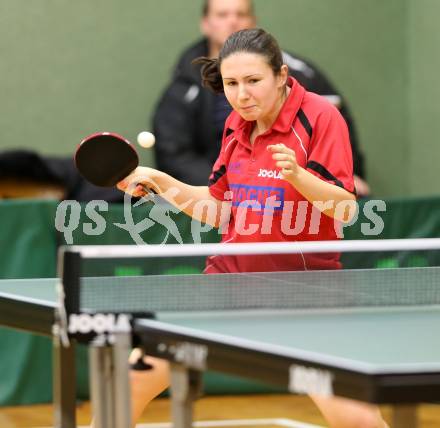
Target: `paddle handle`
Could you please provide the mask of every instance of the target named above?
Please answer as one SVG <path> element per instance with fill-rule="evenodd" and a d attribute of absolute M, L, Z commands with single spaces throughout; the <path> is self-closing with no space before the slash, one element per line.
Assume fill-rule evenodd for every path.
<path fill-rule="evenodd" d="M 137 186 L 139 186 L 143 189 L 144 193 L 145 194 L 141 196 L 143 196 L 150 195 L 148 196 L 154 197 L 155 194 L 157 194 L 154 190 L 141 183 L 138 183 Z"/>

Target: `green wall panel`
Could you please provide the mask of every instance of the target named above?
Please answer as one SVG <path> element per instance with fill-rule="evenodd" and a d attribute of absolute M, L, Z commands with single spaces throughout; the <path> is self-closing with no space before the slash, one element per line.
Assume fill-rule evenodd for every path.
<path fill-rule="evenodd" d="M 440 93 L 439 75 L 440 65 L 440 35 L 438 19 L 440 15 L 440 2 L 435 0 L 410 1 L 411 11 L 409 25 L 411 33 L 409 49 L 410 53 L 409 67 L 411 71 L 410 92 L 410 100 L 409 107 L 411 116 L 410 153 L 407 169 L 411 178 L 410 185 L 410 194 L 440 194 L 439 170 L 438 166 L 440 162 L 440 146 L 439 142 L 440 128 L 440 111 L 439 107 Z"/>
<path fill-rule="evenodd" d="M 0 0 L 0 95 L 0 149 L 27 147 L 43 153 L 69 156 L 83 136 L 97 130 L 114 130 L 133 140 L 140 130 L 149 128 L 151 114 L 161 92 L 168 80 L 178 52 L 191 41 L 198 37 L 198 23 L 201 1 L 117 0 L 36 0 L 32 1 Z M 436 142 L 439 126 L 437 101 L 440 94 L 435 79 L 440 61 L 436 20 L 440 7 L 438 0 L 255 0 L 260 24 L 273 33 L 285 48 L 306 56 L 326 71 L 336 85 L 349 101 L 358 126 L 362 148 L 366 153 L 369 178 L 376 196 L 382 196 L 437 193 L 434 168 L 426 167 L 425 159 L 440 160 L 440 147 Z M 144 163 L 153 164 L 151 153 L 143 150 L 142 157 Z"/>

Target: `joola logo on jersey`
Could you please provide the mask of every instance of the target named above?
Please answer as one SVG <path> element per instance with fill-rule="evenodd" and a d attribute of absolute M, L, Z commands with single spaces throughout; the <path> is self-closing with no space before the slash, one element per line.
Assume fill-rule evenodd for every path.
<path fill-rule="evenodd" d="M 281 179 L 283 178 L 281 172 L 275 170 L 271 170 L 261 169 L 260 167 L 260 170 L 258 174 L 258 177 L 265 177 L 270 178 Z"/>
<path fill-rule="evenodd" d="M 233 195 L 232 200 L 232 205 L 236 207 L 240 206 L 243 207 L 248 207 L 253 209 L 260 208 L 263 212 L 268 210 L 275 211 L 283 210 L 284 202 L 284 188 L 263 186 L 255 186 L 239 184 L 230 184 L 230 189 Z"/>

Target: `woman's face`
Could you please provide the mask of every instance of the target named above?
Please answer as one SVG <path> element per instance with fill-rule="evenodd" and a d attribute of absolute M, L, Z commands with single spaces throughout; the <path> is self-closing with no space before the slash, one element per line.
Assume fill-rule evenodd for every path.
<path fill-rule="evenodd" d="M 224 59 L 221 64 L 221 72 L 225 95 L 234 110 L 238 112 L 244 120 L 251 121 L 263 120 L 272 116 L 281 99 L 282 91 L 287 79 L 287 66 L 283 66 L 279 74 L 275 75 L 272 69 L 267 62 L 265 57 L 260 54 L 237 52 Z"/>

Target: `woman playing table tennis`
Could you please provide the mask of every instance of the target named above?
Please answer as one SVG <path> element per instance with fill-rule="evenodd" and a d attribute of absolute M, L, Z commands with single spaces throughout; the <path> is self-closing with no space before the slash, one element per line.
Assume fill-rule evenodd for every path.
<path fill-rule="evenodd" d="M 118 189 L 140 197 L 144 192 L 141 184 L 149 187 L 194 218 L 222 228 L 222 242 L 300 241 L 337 239 L 340 225 L 351 220 L 355 201 L 350 144 L 346 125 L 338 110 L 321 97 L 307 91 L 289 76 L 276 40 L 262 29 L 241 30 L 231 35 L 222 48 L 218 59 L 201 58 L 203 83 L 218 93 L 223 91 L 233 110 L 225 124 L 221 152 L 213 168 L 208 186 L 189 186 L 153 168 L 140 167 L 118 185 Z M 338 254 L 239 256 L 216 256 L 207 259 L 205 273 L 323 269 L 336 269 L 340 267 Z M 346 399 L 311 396 L 332 428 L 357 427 L 370 428 L 387 427 L 376 407 Z M 153 370 L 132 372 L 132 388 L 133 420 L 137 420 L 148 402 L 169 386 L 169 371 L 167 362 L 144 356 L 145 361 L 153 366 Z M 200 210 L 200 204 L 203 200 L 210 209 Z M 133 360 L 138 359 L 134 350 Z"/>

